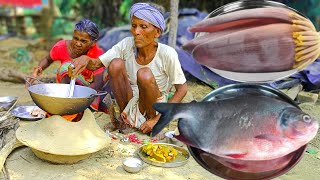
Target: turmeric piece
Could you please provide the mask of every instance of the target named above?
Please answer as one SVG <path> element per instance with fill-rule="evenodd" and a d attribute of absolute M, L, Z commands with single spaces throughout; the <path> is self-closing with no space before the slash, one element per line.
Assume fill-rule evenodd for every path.
<path fill-rule="evenodd" d="M 150 143 L 142 147 L 142 151 L 147 155 L 149 160 L 161 162 L 169 162 L 175 160 L 175 159 L 178 154 L 178 152 L 174 147 L 162 144 L 158 144 Z"/>

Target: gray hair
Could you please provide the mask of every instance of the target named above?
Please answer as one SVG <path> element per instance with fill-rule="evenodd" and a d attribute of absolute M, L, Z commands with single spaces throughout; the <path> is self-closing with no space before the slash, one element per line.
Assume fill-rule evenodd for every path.
<path fill-rule="evenodd" d="M 79 21 L 75 26 L 74 30 L 80 31 L 81 32 L 85 32 L 89 34 L 91 38 L 91 40 L 92 40 L 96 41 L 99 37 L 99 31 L 97 25 L 95 23 L 88 19 L 83 19 Z"/>

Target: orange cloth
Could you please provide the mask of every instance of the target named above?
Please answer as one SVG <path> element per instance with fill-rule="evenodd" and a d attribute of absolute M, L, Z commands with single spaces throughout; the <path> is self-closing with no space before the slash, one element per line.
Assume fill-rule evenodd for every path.
<path fill-rule="evenodd" d="M 61 115 L 62 117 L 68 121 L 72 122 L 78 115 L 79 114 L 73 114 L 71 115 Z M 51 114 L 47 113 L 46 114 L 47 119 L 48 117 L 53 116 Z"/>
<path fill-rule="evenodd" d="M 70 62 L 71 60 L 71 59 L 68 53 L 66 42 L 66 40 L 60 40 L 53 46 L 50 52 L 50 56 L 52 60 L 61 62 L 61 65 L 67 62 Z M 95 44 L 89 49 L 86 55 L 92 58 L 97 58 L 101 55 L 103 54 L 103 49 L 98 46 L 98 44 Z M 81 72 L 86 81 L 90 81 L 91 78 L 92 80 L 92 76 L 100 73 L 104 71 L 104 68 L 102 68 L 98 70 L 100 71 L 92 71 L 85 69 Z M 61 78 L 62 77 L 57 77 L 57 79 Z"/>

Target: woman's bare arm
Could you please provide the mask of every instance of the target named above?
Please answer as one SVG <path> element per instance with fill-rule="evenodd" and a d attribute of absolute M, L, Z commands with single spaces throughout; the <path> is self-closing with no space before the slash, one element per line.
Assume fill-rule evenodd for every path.
<path fill-rule="evenodd" d="M 174 103 L 178 103 L 182 101 L 182 100 L 185 96 L 187 92 L 187 84 L 185 83 L 183 84 L 176 84 L 174 85 L 176 90 L 174 94 L 170 100 L 167 102 Z"/>
<path fill-rule="evenodd" d="M 104 66 L 99 58 L 90 58 L 89 56 L 83 55 L 81 56 L 77 58 L 73 59 L 72 63 L 75 67 L 75 69 L 73 71 L 73 75 L 76 76 L 81 73 L 84 69 L 87 69 L 92 71 L 96 70 L 101 67 Z"/>

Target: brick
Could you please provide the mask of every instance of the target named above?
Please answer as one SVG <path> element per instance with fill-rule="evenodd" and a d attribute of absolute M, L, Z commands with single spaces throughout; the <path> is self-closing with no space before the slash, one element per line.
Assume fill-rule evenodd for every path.
<path fill-rule="evenodd" d="M 281 90 L 281 91 L 291 98 L 293 100 L 297 97 L 298 93 L 302 91 L 303 87 L 300 83 L 299 85 L 293 87 L 289 89 L 287 89 Z"/>
<path fill-rule="evenodd" d="M 303 91 L 302 91 L 298 94 L 297 98 L 300 103 L 304 103 L 307 102 L 312 103 L 316 103 L 317 99 L 318 101 L 319 94 L 312 93 Z"/>

